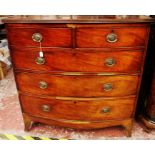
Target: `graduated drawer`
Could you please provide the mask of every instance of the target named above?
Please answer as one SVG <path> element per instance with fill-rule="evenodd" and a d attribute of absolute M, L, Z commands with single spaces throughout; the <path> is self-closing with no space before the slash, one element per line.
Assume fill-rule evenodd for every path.
<path fill-rule="evenodd" d="M 145 46 L 145 44 L 148 32 L 148 28 L 146 27 L 134 27 L 130 26 L 126 27 L 111 27 L 113 26 L 106 28 L 77 28 L 76 31 L 76 43 L 77 47 L 83 47 L 87 48 L 92 47 L 115 47 L 113 48 L 120 47 L 132 47 L 141 46 L 141 47 Z"/>
<path fill-rule="evenodd" d="M 137 93 L 137 87 L 139 79 L 139 76 L 133 75 L 121 75 L 109 76 L 81 75 L 60 75 L 44 74 L 30 73 L 26 73 L 18 72 L 20 73 L 16 73 L 16 81 L 18 85 L 18 89 L 23 92 L 29 92 L 33 94 L 40 94 L 54 96 L 60 96 L 91 97 L 97 97 L 101 96 L 108 97 L 120 96 L 133 95 Z"/>
<path fill-rule="evenodd" d="M 39 47 L 40 46 L 40 42 L 36 42 L 39 41 L 39 35 L 42 35 L 40 36 L 41 40 L 41 44 L 42 46 L 63 47 L 70 47 L 72 43 L 71 36 L 71 29 L 67 28 L 43 28 L 45 27 L 39 28 L 40 27 L 32 28 L 24 28 L 8 27 L 8 34 L 9 44 L 12 45 L 23 47 L 24 46 L 31 47 L 35 46 Z"/>
<path fill-rule="evenodd" d="M 29 115 L 33 116 L 50 119 L 55 119 L 76 120 L 80 120 L 95 121 L 106 120 L 119 119 L 119 120 L 128 118 L 132 117 L 135 102 L 135 98 L 133 97 L 129 98 L 111 99 L 85 99 L 81 100 L 73 99 L 75 98 L 65 100 L 63 99 L 55 99 L 39 98 L 30 96 L 20 95 L 20 99 L 22 106 L 23 112 L 26 113 L 31 114 Z"/>
<path fill-rule="evenodd" d="M 39 49 L 34 48 L 30 49 L 22 49 L 12 48 L 12 56 L 15 68 L 26 69 L 44 71 L 54 71 L 81 72 L 137 72 L 141 70 L 141 66 L 143 57 L 143 52 L 139 50 L 132 50 L 124 51 L 126 50 L 121 51 L 115 50 L 109 51 L 99 50 L 86 50 L 78 49 L 80 50 L 72 49 L 67 49 L 69 50 L 62 49 L 58 49 L 48 48 L 43 49 L 44 57 L 40 63 L 41 64 L 38 64 L 39 54 Z"/>

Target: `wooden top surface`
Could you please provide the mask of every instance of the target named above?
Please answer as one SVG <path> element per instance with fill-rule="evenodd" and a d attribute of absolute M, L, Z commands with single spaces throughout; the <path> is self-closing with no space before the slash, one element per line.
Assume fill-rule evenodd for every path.
<path fill-rule="evenodd" d="M 5 22 L 3 23 L 143 23 L 154 22 L 154 19 L 148 16 L 138 15 L 20 15 L 18 16 L 11 16 L 7 17 L 1 21 Z"/>

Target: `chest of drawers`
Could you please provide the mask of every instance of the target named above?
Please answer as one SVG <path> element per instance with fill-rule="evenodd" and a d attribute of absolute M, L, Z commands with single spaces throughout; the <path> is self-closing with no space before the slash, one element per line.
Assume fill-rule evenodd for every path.
<path fill-rule="evenodd" d="M 13 64 L 15 77 L 25 124 L 25 130 L 29 130 L 34 122 L 39 122 L 51 125 L 56 125 L 70 128 L 87 129 L 91 129 L 122 125 L 125 129 L 127 136 L 131 135 L 132 124 L 139 90 L 147 46 L 148 41 L 151 18 L 143 16 L 66 16 L 41 16 L 37 17 L 27 16 L 27 17 L 7 19 L 3 20 L 6 24 L 9 42 Z"/>

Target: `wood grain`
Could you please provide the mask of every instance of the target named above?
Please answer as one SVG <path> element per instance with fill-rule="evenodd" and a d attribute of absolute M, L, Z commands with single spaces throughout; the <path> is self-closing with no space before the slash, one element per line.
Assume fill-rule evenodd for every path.
<path fill-rule="evenodd" d="M 145 46 L 145 40 L 147 36 L 147 28 L 143 27 L 130 27 L 130 24 L 128 28 L 117 28 L 113 27 L 105 28 L 78 28 L 76 29 L 76 33 L 77 47 L 81 47 L 85 48 L 92 47 L 96 48 L 101 47 L 107 47 L 111 48 L 122 47 L 143 46 Z M 111 33 L 115 33 L 118 37 L 118 41 L 113 43 L 110 43 L 106 41 L 106 36 Z"/>
<path fill-rule="evenodd" d="M 84 97 L 103 97 L 101 96 L 108 97 L 122 96 L 131 95 L 135 95 L 137 91 L 137 87 L 139 79 L 139 76 L 133 75 L 127 75 L 107 76 L 90 76 L 86 75 L 72 76 L 63 76 L 59 75 L 45 74 L 26 73 L 18 72 L 20 73 L 16 73 L 16 80 L 18 87 L 19 90 L 23 92 L 30 92 L 33 94 L 51 95 L 54 96 L 63 96 Z M 48 85 L 47 89 L 42 89 L 38 86 L 40 81 L 45 81 Z M 103 87 L 106 83 L 111 83 L 113 88 L 109 91 L 105 91 Z"/>
<path fill-rule="evenodd" d="M 5 20 L 8 34 L 9 46 L 11 50 L 11 54 L 14 70 L 16 83 L 20 98 L 25 126 L 26 131 L 30 129 L 33 123 L 38 122 L 65 127 L 80 129 L 93 129 L 120 125 L 124 127 L 127 136 L 131 136 L 132 124 L 138 96 L 142 74 L 143 72 L 150 27 L 151 18 L 140 16 L 51 16 L 27 17 Z M 43 37 L 42 43 L 45 61 L 45 65 L 37 65 L 35 61 L 39 54 L 39 48 L 40 44 L 33 41 L 32 38 L 33 33 L 40 33 Z M 117 35 L 117 42 L 109 43 L 106 38 L 109 33 L 113 33 Z M 106 58 L 113 58 L 116 64 L 110 67 L 105 64 Z M 50 111 L 43 112 L 41 106 L 49 107 Z M 108 91 L 104 89 L 109 85 L 113 88 Z M 40 88 L 39 82 L 48 87 Z M 105 113 L 107 106 L 109 111 Z"/>
<path fill-rule="evenodd" d="M 116 99 L 109 99 L 103 100 L 105 99 L 97 100 L 82 101 L 72 100 L 52 100 L 48 99 L 29 96 L 20 95 L 20 99 L 24 113 L 27 113 L 33 116 L 46 118 L 51 119 L 58 119 L 75 120 L 84 121 L 82 120 L 89 121 L 96 121 L 118 119 L 124 119 L 132 117 L 133 110 L 135 99 L 136 98 Z M 49 106 L 50 110 L 49 112 L 46 112 L 41 109 L 43 105 Z M 111 110 L 110 111 L 106 113 L 105 113 L 101 111 L 105 108 L 109 108 Z M 125 113 L 123 112 L 126 111 Z"/>
<path fill-rule="evenodd" d="M 23 114 L 25 115 L 30 119 L 28 120 L 33 120 L 34 122 L 38 122 L 51 125 L 64 127 L 68 128 L 83 129 L 95 129 L 108 127 L 117 126 L 123 126 L 125 128 L 125 132 L 126 136 L 130 137 L 131 135 L 132 129 L 133 119 L 130 118 L 122 120 L 110 120 L 106 121 L 108 120 L 100 121 L 79 121 L 69 120 L 65 120 L 55 119 L 57 120 L 51 119 L 47 119 L 39 117 L 35 117 L 27 114 Z"/>
<path fill-rule="evenodd" d="M 41 45 L 39 43 L 32 40 L 32 35 L 35 33 L 39 33 L 41 34 L 43 38 L 41 42 L 42 46 L 46 46 L 61 47 L 71 47 L 72 42 L 71 41 L 71 29 L 69 28 L 43 28 L 45 27 L 37 28 L 16 28 L 10 27 L 7 29 L 9 42 L 10 45 L 14 45 L 22 47 L 24 46 L 29 47 L 35 46 L 38 47 Z"/>
<path fill-rule="evenodd" d="M 31 23 L 29 24 L 36 23 L 44 23 L 42 24 L 49 23 L 53 23 L 51 24 L 60 23 L 97 23 L 147 23 L 155 21 L 151 17 L 142 15 L 17 15 L 19 16 L 15 15 L 17 16 L 12 16 L 8 18 L 2 20 L 6 23 Z"/>
<path fill-rule="evenodd" d="M 23 48 L 25 49 L 15 48 L 11 47 L 12 55 L 14 66 L 15 68 L 20 69 L 26 69 L 38 71 L 44 71 L 48 72 L 52 71 L 63 72 L 63 71 L 68 72 L 110 72 L 127 73 L 134 72 L 132 73 L 140 72 L 141 68 L 141 64 L 143 57 L 143 52 L 139 50 L 119 50 L 121 51 L 116 50 L 112 50 L 108 51 L 100 49 L 101 50 L 93 49 L 87 49 L 89 50 L 81 49 L 67 49 L 43 48 L 42 50 L 44 54 L 45 62 L 46 60 L 45 64 L 41 65 L 36 64 L 35 60 L 39 55 L 39 49 L 37 48 Z M 107 58 L 111 58 L 115 60 L 116 64 L 112 66 L 107 66 L 105 62 Z"/>

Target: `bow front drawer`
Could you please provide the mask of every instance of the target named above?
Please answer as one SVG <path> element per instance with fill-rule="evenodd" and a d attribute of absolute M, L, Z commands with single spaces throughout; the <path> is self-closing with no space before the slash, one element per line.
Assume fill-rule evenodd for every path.
<path fill-rule="evenodd" d="M 146 38 L 148 33 L 148 29 L 145 27 L 123 27 L 117 28 L 113 27 L 109 28 L 111 27 L 107 28 L 78 28 L 76 31 L 76 33 L 77 47 L 86 48 L 92 47 L 97 48 L 102 47 L 109 48 L 128 47 L 143 47 L 145 46 Z"/>
<path fill-rule="evenodd" d="M 129 73 L 140 72 L 141 68 L 141 65 L 143 57 L 143 52 L 139 50 L 118 51 L 112 50 L 113 51 L 95 50 L 83 50 L 81 49 L 77 50 L 73 49 L 69 49 L 65 50 L 66 49 L 43 48 L 42 51 L 43 49 L 44 58 L 39 58 L 39 49 L 34 48 L 32 49 L 22 49 L 12 48 L 12 55 L 14 62 L 14 64 L 15 68 L 22 69 L 26 69 L 40 71 L 53 71 L 64 72 L 62 71 L 71 72 L 122 72 Z M 38 65 L 38 60 L 42 61 Z"/>
<path fill-rule="evenodd" d="M 67 28 L 8 28 L 8 37 L 10 45 L 21 46 L 31 47 L 35 46 L 39 47 L 41 41 L 41 45 L 44 46 L 51 47 L 49 46 L 56 47 L 70 47 L 72 42 L 71 39 L 71 29 Z"/>
<path fill-rule="evenodd" d="M 54 96 L 58 96 L 87 97 L 100 97 L 98 96 L 110 97 L 131 95 L 135 95 L 137 91 L 137 87 L 139 79 L 139 76 L 133 75 L 134 76 L 128 75 L 121 75 L 109 76 L 81 75 L 56 75 L 46 74 L 24 73 L 17 73 L 16 75 L 16 79 L 18 86 L 19 90 L 23 92 L 29 92 L 33 94 L 38 94 Z"/>
<path fill-rule="evenodd" d="M 51 99 L 35 97 L 30 96 L 20 95 L 20 100 L 22 104 L 23 110 L 24 112 L 29 114 L 33 116 L 51 119 L 56 119 L 77 120 L 98 121 L 105 120 L 109 120 L 116 119 L 114 120 L 121 119 L 125 119 L 131 117 L 133 112 L 134 107 L 135 99 L 134 97 L 130 98 L 110 99 L 87 99 L 89 100 L 84 99 L 79 100 L 73 99 L 74 100 L 69 99 L 65 100 L 57 99 Z"/>

